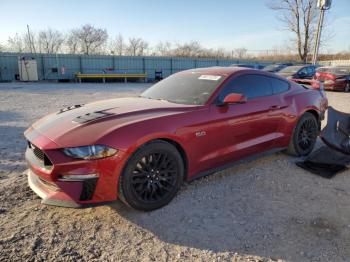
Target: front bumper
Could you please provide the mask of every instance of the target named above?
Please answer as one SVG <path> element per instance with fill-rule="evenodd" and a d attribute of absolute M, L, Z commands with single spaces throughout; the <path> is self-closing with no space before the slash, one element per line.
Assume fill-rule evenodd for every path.
<path fill-rule="evenodd" d="M 61 150 L 59 146 L 52 143 L 44 135 L 38 135 L 35 139 L 31 140 L 25 154 L 25 156 L 28 166 L 28 182 L 31 189 L 43 199 L 41 203 L 52 205 L 68 207 L 79 207 L 85 204 L 90 204 L 113 201 L 118 199 L 118 183 L 119 177 L 128 155 L 122 151 L 118 151 L 117 155 L 97 160 L 85 160 L 73 159 L 65 155 Z"/>
<path fill-rule="evenodd" d="M 65 207 L 78 208 L 82 205 L 76 202 L 76 197 L 74 197 L 74 188 L 77 188 L 76 192 L 81 191 L 81 185 L 77 184 L 72 187 L 73 191 L 73 195 L 69 195 L 58 187 L 48 182 L 44 182 L 40 177 L 35 174 L 32 170 L 28 169 L 27 173 L 28 177 L 28 183 L 31 189 L 42 199 L 41 203 L 44 204 L 59 206 Z"/>

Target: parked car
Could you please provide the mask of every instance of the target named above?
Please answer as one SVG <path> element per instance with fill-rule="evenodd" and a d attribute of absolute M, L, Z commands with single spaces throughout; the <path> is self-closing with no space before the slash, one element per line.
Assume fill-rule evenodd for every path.
<path fill-rule="evenodd" d="M 133 208 L 141 210 L 152 210 L 162 207 L 172 200 L 184 181 L 189 181 L 218 171 L 239 160 L 259 153 L 286 150 L 291 154 L 301 156 L 309 154 L 313 149 L 327 105 L 327 99 L 322 90 L 306 89 L 302 86 L 271 73 L 253 69 L 224 67 L 212 67 L 189 70 L 177 73 L 155 84 L 138 97 L 118 98 L 65 108 L 42 118 L 26 130 L 25 134 L 28 144 L 25 155 L 29 167 L 28 176 L 30 187 L 43 199 L 42 203 L 70 207 L 77 207 L 89 203 L 95 203 L 120 199 Z"/>
<path fill-rule="evenodd" d="M 324 89 L 327 90 L 332 90 L 339 91 L 350 92 L 350 66 L 337 66 L 333 67 L 321 67 L 317 69 L 315 76 L 315 80 L 323 82 Z M 318 83 L 317 82 L 313 84 L 313 87 L 318 87 Z"/>
<path fill-rule="evenodd" d="M 264 66 L 259 64 L 231 64 L 230 67 L 241 67 L 255 69 L 260 69 L 264 68 Z"/>
<path fill-rule="evenodd" d="M 275 73 L 278 72 L 288 66 L 292 66 L 292 63 L 278 63 L 276 64 L 272 64 L 267 66 L 262 69 L 264 71 L 271 72 Z"/>
<path fill-rule="evenodd" d="M 313 79 L 314 76 L 316 71 L 316 67 L 313 65 L 297 65 L 293 66 L 290 66 L 286 67 L 278 72 L 277 74 L 298 83 L 304 83 L 306 82 L 302 80 L 309 80 Z"/>

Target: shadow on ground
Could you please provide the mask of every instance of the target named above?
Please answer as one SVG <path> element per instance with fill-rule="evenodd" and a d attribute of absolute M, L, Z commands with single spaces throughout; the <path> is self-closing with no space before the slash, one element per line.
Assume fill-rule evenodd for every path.
<path fill-rule="evenodd" d="M 127 207 L 119 201 L 110 205 L 113 209 L 128 220 L 153 233 L 161 240 L 173 244 L 218 252 L 233 252 L 298 261 L 313 259 L 323 259 L 335 257 L 346 257 L 350 256 L 348 248 L 350 244 L 350 228 L 345 221 L 350 209 L 348 204 L 344 215 L 338 212 L 341 204 L 347 202 L 347 194 L 342 194 L 337 204 L 327 201 L 327 188 L 324 194 L 319 192 L 315 193 L 309 191 L 314 185 L 330 183 L 322 178 L 308 174 L 294 166 L 294 160 L 280 154 L 276 156 L 267 157 L 260 161 L 253 161 L 225 171 L 220 174 L 215 174 L 216 178 L 205 178 L 186 185 L 172 202 L 164 208 L 148 213 L 139 212 Z M 279 158 L 289 161 L 290 167 L 297 171 L 295 177 L 281 169 L 280 178 L 284 183 L 276 183 L 275 178 L 266 171 L 269 167 L 271 162 L 279 162 Z M 305 186 L 300 187 L 298 191 L 293 191 L 291 185 L 297 180 L 305 181 Z M 267 175 L 256 174 L 252 167 L 257 170 L 262 163 L 262 173 Z M 320 210 L 321 205 L 324 209 Z"/>

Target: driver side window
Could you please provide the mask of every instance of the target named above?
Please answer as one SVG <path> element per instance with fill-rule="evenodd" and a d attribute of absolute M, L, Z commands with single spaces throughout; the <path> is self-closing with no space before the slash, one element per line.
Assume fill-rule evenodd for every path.
<path fill-rule="evenodd" d="M 237 93 L 242 94 L 246 96 L 248 100 L 259 97 L 268 96 L 273 94 L 272 86 L 271 86 L 269 78 L 261 75 L 242 75 L 232 79 L 228 82 L 220 93 L 218 97 L 218 101 L 223 101 L 226 96 L 231 93 Z"/>

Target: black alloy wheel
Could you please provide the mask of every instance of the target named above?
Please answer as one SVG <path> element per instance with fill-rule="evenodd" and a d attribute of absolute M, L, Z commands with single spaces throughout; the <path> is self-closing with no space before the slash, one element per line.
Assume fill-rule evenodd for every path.
<path fill-rule="evenodd" d="M 136 209 L 148 211 L 159 208 L 167 204 L 177 193 L 182 183 L 184 172 L 184 168 L 182 158 L 177 149 L 172 145 L 163 141 L 155 141 L 141 147 L 129 160 L 121 176 L 119 183 L 119 192 L 121 196 L 121 199 L 132 207 Z"/>
<path fill-rule="evenodd" d="M 315 121 L 311 118 L 305 120 L 304 121 L 300 127 L 297 136 L 297 141 L 298 145 L 303 151 L 307 151 L 313 145 L 316 140 L 317 136 L 317 126 L 315 125 Z"/>
<path fill-rule="evenodd" d="M 348 81 L 344 89 L 344 92 L 350 92 L 350 81 Z"/>
<path fill-rule="evenodd" d="M 137 163 L 131 175 L 132 176 L 131 181 L 133 189 L 136 194 L 140 200 L 150 202 L 154 201 L 158 201 L 162 199 L 170 192 L 174 189 L 176 182 L 176 176 L 178 172 L 178 169 L 172 156 L 165 152 L 159 152 L 155 153 L 152 153 L 145 156 Z"/>
<path fill-rule="evenodd" d="M 305 156 L 311 153 L 315 145 L 319 131 L 319 124 L 316 118 L 312 113 L 306 112 L 299 120 L 293 131 L 293 133 L 287 152 L 292 155 L 299 156 Z"/>

